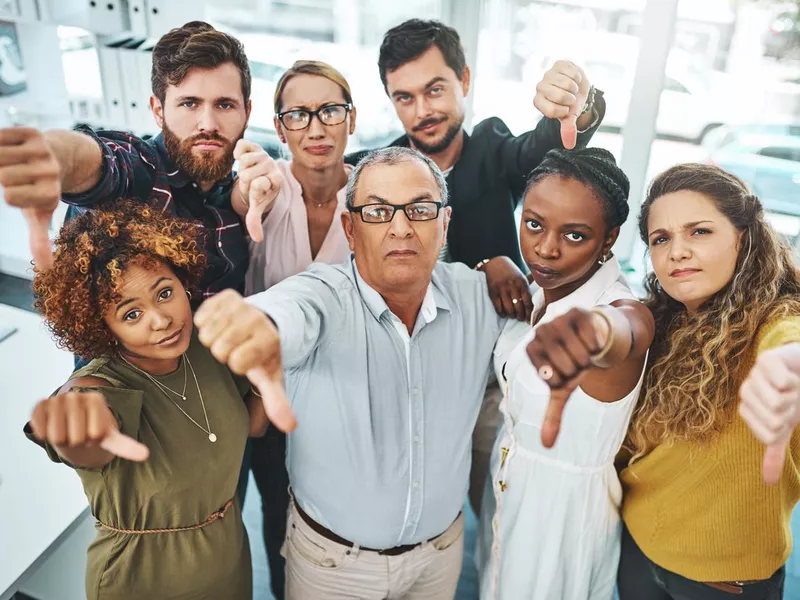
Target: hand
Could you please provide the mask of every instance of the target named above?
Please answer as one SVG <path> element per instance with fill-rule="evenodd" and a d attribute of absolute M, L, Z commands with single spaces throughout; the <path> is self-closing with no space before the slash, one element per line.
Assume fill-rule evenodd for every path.
<path fill-rule="evenodd" d="M 98 392 L 70 392 L 54 396 L 38 403 L 33 412 L 30 423 L 33 434 L 37 439 L 48 442 L 56 448 L 87 448 L 99 447 L 113 455 L 127 460 L 140 462 L 148 459 L 149 451 L 147 447 L 134 439 L 119 432 L 117 421 L 107 405 L 104 396 Z"/>
<path fill-rule="evenodd" d="M 43 270 L 52 266 L 52 253 L 49 240 L 48 229 L 53 213 L 57 207 L 61 194 L 60 165 L 41 132 L 35 129 L 23 127 L 0 129 L 0 183 L 6 203 L 22 209 L 29 228 L 30 247 L 36 265 Z"/>
<path fill-rule="evenodd" d="M 792 433 L 800 421 L 800 378 L 786 364 L 784 350 L 784 346 L 761 354 L 740 389 L 741 402 L 739 406 L 739 413 L 756 437 L 767 446 L 763 466 L 763 476 L 766 483 L 772 485 L 779 481 L 782 473 L 787 449 Z"/>
<path fill-rule="evenodd" d="M 280 191 L 283 184 L 283 177 L 278 168 L 276 163 L 260 145 L 241 139 L 237 143 L 234 149 L 234 158 L 239 161 L 238 184 L 242 199 L 248 203 L 248 210 L 245 220 L 246 227 L 251 239 L 257 242 L 263 241 L 262 218 L 265 211 L 269 210 Z"/>
<path fill-rule="evenodd" d="M 564 149 L 574 149 L 577 143 L 578 127 L 577 122 L 587 101 L 591 85 L 582 69 L 570 61 L 559 60 L 545 74 L 536 87 L 537 92 L 534 99 L 534 106 L 546 117 L 557 119 L 561 122 L 561 136 Z"/>
<path fill-rule="evenodd" d="M 205 301 L 196 312 L 194 319 L 200 342 L 207 347 L 218 361 L 229 366 L 234 373 L 246 375 L 261 395 L 267 417 L 280 431 L 289 432 L 296 428 L 296 420 L 284 390 L 279 335 L 273 324 L 263 312 L 248 303 L 236 292 L 228 289 Z"/>
<path fill-rule="evenodd" d="M 533 338 L 526 348 L 530 361 L 551 389 L 551 394 L 541 433 L 543 445 L 548 448 L 553 446 L 558 435 L 565 405 L 571 394 L 578 386 L 582 378 L 593 365 L 590 359 L 604 347 L 610 333 L 607 321 L 601 316 L 589 310 L 574 308 L 569 312 L 546 323 L 539 325 Z"/>
<path fill-rule="evenodd" d="M 514 318 L 524 322 L 529 321 L 533 308 L 528 279 L 508 257 L 495 257 L 481 268 L 486 274 L 490 297 L 498 314 L 503 317 Z"/>

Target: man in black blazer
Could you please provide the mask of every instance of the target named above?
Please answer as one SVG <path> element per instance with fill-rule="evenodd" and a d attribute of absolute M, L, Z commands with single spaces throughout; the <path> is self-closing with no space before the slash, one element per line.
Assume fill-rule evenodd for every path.
<path fill-rule="evenodd" d="M 526 280 L 521 272 L 526 270 L 520 253 L 514 212 L 521 200 L 528 175 L 550 149 L 586 146 L 606 112 L 602 92 L 592 87 L 584 71 L 569 61 L 557 61 L 537 86 L 534 105 L 545 117 L 530 131 L 514 136 L 500 118 L 493 117 L 476 124 L 470 136 L 463 128 L 466 99 L 471 84 L 471 75 L 457 31 L 439 21 L 411 19 L 389 30 L 384 36 L 378 62 L 381 79 L 407 134 L 389 144 L 412 147 L 429 156 L 446 175 L 453 211 L 447 246 L 441 258 L 501 273 L 501 268 L 508 273 L 507 285 L 496 286 L 492 296 L 498 309 L 509 316 L 525 318 L 523 306 L 530 304 Z M 366 153 L 350 154 L 345 161 L 355 165 Z M 491 279 L 507 281 L 503 276 Z"/>

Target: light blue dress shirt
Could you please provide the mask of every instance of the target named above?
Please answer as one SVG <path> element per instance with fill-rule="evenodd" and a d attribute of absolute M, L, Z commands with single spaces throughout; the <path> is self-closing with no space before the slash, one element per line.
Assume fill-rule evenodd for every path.
<path fill-rule="evenodd" d="M 270 316 L 279 330 L 287 391 L 298 420 L 298 428 L 288 436 L 287 465 L 295 500 L 312 518 L 340 536 L 364 547 L 382 549 L 425 541 L 442 533 L 456 519 L 467 493 L 471 455 L 471 436 L 480 408 L 496 342 L 504 324 L 491 303 L 484 274 L 458 264 L 438 263 L 411 336 L 379 295 L 360 276 L 352 259 L 341 265 L 314 264 L 307 270 L 247 299 Z"/>

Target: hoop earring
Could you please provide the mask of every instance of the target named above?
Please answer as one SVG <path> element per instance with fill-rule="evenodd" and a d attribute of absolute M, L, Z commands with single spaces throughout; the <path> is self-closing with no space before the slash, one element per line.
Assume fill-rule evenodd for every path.
<path fill-rule="evenodd" d="M 188 290 L 186 290 L 186 293 L 189 299 L 193 298 L 192 297 L 192 295 L 190 291 Z"/>

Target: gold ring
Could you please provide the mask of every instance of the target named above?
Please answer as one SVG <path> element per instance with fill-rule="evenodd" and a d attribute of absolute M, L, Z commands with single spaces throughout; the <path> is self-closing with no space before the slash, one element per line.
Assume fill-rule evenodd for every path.
<path fill-rule="evenodd" d="M 540 378 L 544 381 L 548 381 L 553 378 L 554 372 L 553 368 L 549 365 L 542 365 L 538 370 L 538 374 Z"/>
<path fill-rule="evenodd" d="M 516 304 L 515 305 L 520 301 L 518 299 L 514 298 L 512 300 L 512 304 Z"/>

